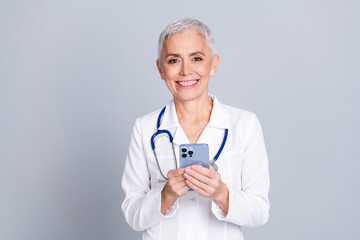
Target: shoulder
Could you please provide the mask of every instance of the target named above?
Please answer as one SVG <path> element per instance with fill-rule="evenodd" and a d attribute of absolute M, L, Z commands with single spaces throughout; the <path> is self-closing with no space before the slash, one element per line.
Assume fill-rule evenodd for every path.
<path fill-rule="evenodd" d="M 135 127 L 141 129 L 141 131 L 146 130 L 144 129 L 155 130 L 157 127 L 157 120 L 160 113 L 163 108 L 163 107 L 156 110 L 144 115 L 140 117 L 137 117 L 135 121 Z"/>
<path fill-rule="evenodd" d="M 225 121 L 229 121 L 227 122 L 232 126 L 246 125 L 247 126 L 253 122 L 258 120 L 256 114 L 250 111 L 225 104 L 221 103 L 217 98 L 214 98 L 214 102 L 216 106 L 216 115 L 224 115 L 224 117 L 220 117 Z"/>
<path fill-rule="evenodd" d="M 227 113 L 228 114 L 235 120 L 241 120 L 248 121 L 256 117 L 255 113 L 251 112 L 251 111 L 239 108 L 224 104 L 222 104 L 222 105 L 224 109 Z"/>
<path fill-rule="evenodd" d="M 249 130 L 255 130 L 259 128 L 260 126 L 260 122 L 256 114 L 252 112 L 247 110 L 225 105 L 225 107 L 224 107 L 228 113 L 230 117 L 230 122 L 231 122 L 233 126 L 237 127 L 241 127 L 241 126 L 246 128 Z"/>
<path fill-rule="evenodd" d="M 156 121 L 162 109 L 163 108 L 158 108 L 160 109 L 156 109 L 156 110 L 146 114 L 137 118 L 136 117 L 136 122 L 138 122 L 140 124 L 146 124 L 150 122 L 150 121 L 154 121 L 154 120 Z M 156 123 L 155 124 L 156 126 Z"/>
<path fill-rule="evenodd" d="M 134 125 L 136 129 L 141 132 L 143 136 L 148 137 L 150 134 L 150 136 L 155 133 L 158 129 L 158 122 L 162 124 L 167 117 L 169 111 L 172 107 L 174 101 L 170 101 L 168 104 L 149 113 L 137 118 Z M 166 107 L 166 111 L 161 111 L 165 109 Z M 160 122 L 159 120 L 160 117 Z"/>
<path fill-rule="evenodd" d="M 150 139 L 152 135 L 156 132 L 157 128 L 157 120 L 158 116 L 162 109 L 158 109 L 145 115 L 140 117 L 137 117 L 134 124 L 133 125 L 131 140 L 130 142 L 134 142 L 138 144 L 142 148 L 146 148 L 150 147 Z"/>
<path fill-rule="evenodd" d="M 250 111 L 243 109 L 224 104 L 218 102 L 219 108 L 217 115 L 225 115 L 220 117 L 219 118 L 225 123 L 219 123 L 226 127 L 237 136 L 244 140 L 245 142 L 248 141 L 261 130 L 261 125 L 259 120 L 256 114 Z"/>

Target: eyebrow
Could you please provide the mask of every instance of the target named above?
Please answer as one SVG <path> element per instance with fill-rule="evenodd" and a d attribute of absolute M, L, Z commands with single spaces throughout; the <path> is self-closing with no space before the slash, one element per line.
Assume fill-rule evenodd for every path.
<path fill-rule="evenodd" d="M 171 57 L 181 57 L 181 55 L 176 53 L 170 53 L 166 55 L 166 58 Z M 190 56 L 198 55 L 199 54 L 205 56 L 205 55 L 204 53 L 200 51 L 198 51 L 190 53 Z"/>
<path fill-rule="evenodd" d="M 190 56 L 199 55 L 199 54 L 205 56 L 205 54 L 203 52 L 199 51 L 195 52 L 194 52 L 190 54 Z"/>
<path fill-rule="evenodd" d="M 172 56 L 173 57 L 180 57 L 180 55 L 175 53 L 169 53 L 171 54 L 167 54 L 166 57 L 167 58 Z"/>

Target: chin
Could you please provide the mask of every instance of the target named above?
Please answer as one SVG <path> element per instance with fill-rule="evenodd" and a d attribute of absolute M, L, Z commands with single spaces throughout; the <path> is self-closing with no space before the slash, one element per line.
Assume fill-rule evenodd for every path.
<path fill-rule="evenodd" d="M 178 94 L 173 94 L 173 98 L 177 100 L 186 102 L 187 101 L 191 101 L 199 99 L 203 96 L 206 95 L 207 98 L 208 94 L 209 93 L 192 93 L 188 92 L 190 93 Z"/>

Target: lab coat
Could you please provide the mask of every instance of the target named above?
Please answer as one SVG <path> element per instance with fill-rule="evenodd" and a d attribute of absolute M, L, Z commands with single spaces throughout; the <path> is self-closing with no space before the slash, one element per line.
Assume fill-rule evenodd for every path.
<path fill-rule="evenodd" d="M 210 120 L 199 138 L 197 143 L 208 143 L 210 159 L 215 156 L 223 140 L 225 127 L 229 129 L 227 142 L 217 162 L 222 181 L 226 184 L 229 190 L 229 208 L 226 215 L 215 202 L 208 198 L 203 197 L 194 191 L 188 191 L 184 196 L 177 199 L 164 215 L 161 212 L 161 192 L 166 182 L 162 176 L 157 165 L 150 141 L 151 136 L 157 131 L 156 123 L 161 109 L 136 119 L 131 137 L 122 180 L 122 187 L 125 193 L 125 198 L 122 204 L 122 210 L 129 225 L 136 231 L 143 231 L 143 239 L 186 240 L 196 240 L 243 239 L 242 226 L 256 227 L 265 224 L 269 215 L 269 206 L 268 193 L 270 188 L 268 161 L 261 126 L 255 114 L 220 103 L 217 97 L 213 97 L 213 107 Z M 174 153 L 179 167 L 179 145 L 189 142 L 177 119 L 174 101 L 171 101 L 166 107 L 159 129 L 165 129 L 170 131 L 174 137 L 172 145 L 165 133 L 155 139 L 156 151 L 161 169 L 165 176 L 168 171 L 175 168 Z"/>

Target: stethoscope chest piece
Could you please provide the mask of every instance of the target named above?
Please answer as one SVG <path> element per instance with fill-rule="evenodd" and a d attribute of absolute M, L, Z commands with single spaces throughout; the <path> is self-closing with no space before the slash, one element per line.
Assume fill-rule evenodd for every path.
<path fill-rule="evenodd" d="M 216 172 L 218 171 L 218 167 L 216 163 L 215 164 L 215 160 L 212 160 L 211 159 L 210 164 Z"/>

